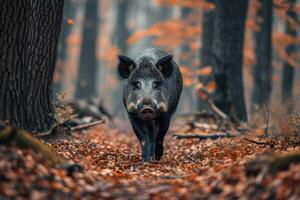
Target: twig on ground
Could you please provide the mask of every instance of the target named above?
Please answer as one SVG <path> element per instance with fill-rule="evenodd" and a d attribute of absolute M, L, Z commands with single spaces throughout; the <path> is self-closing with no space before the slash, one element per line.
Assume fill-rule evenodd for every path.
<path fill-rule="evenodd" d="M 217 125 L 213 124 L 203 123 L 197 122 L 193 122 L 193 126 L 196 128 L 198 128 L 204 130 L 218 130 L 218 129 Z"/>
<path fill-rule="evenodd" d="M 71 128 L 72 133 L 73 131 L 77 131 L 88 128 L 94 126 L 105 123 L 105 120 L 100 120 L 98 121 L 97 121 L 81 125 L 74 127 Z"/>
<path fill-rule="evenodd" d="M 271 145 L 271 143 L 267 142 L 263 142 L 250 139 L 246 137 L 244 139 L 250 142 L 260 145 Z"/>
<path fill-rule="evenodd" d="M 215 140 L 213 139 L 223 138 L 236 137 L 241 135 L 240 133 L 236 134 L 231 133 L 227 132 L 226 133 L 220 132 L 222 133 L 209 134 L 203 135 L 205 134 L 174 134 L 174 137 L 177 139 L 192 139 L 194 138 L 202 140 L 208 139 L 212 139 Z"/>
<path fill-rule="evenodd" d="M 51 135 L 57 131 L 60 126 L 61 126 L 71 134 L 71 132 L 77 131 L 94 126 L 104 123 L 105 123 L 105 120 L 101 120 L 85 124 L 80 125 L 75 127 L 70 127 L 64 124 L 70 120 L 78 116 L 76 115 L 72 115 L 71 117 L 67 119 L 62 121 L 63 122 L 58 123 L 55 125 L 48 131 L 44 133 L 40 133 L 35 136 L 40 137 L 45 137 Z"/>
<path fill-rule="evenodd" d="M 178 179 L 182 178 L 182 176 L 172 175 L 174 176 L 170 175 L 169 176 L 167 175 L 163 176 L 159 176 L 158 178 L 165 179 Z"/>
<path fill-rule="evenodd" d="M 77 113 L 76 115 L 72 115 L 68 118 L 67 118 L 60 122 L 52 126 L 49 131 L 42 133 L 38 133 L 37 135 L 38 137 L 42 137 L 52 135 L 56 131 L 58 127 L 64 125 L 64 124 L 72 119 L 76 118 L 77 117 L 78 117 Z"/>

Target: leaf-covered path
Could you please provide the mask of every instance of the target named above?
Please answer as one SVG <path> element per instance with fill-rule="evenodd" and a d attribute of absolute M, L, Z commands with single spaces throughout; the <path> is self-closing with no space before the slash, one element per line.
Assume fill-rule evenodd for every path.
<path fill-rule="evenodd" d="M 139 158 L 140 151 L 138 141 L 132 133 L 123 132 L 103 126 L 89 129 L 87 133 L 76 133 L 69 137 L 49 145 L 62 157 L 73 162 L 81 164 L 85 169 L 81 172 L 75 172 L 70 178 L 63 169 L 51 167 L 49 163 L 37 155 L 28 150 L 20 150 L 13 147 L 0 147 L 0 177 L 1 181 L 0 197 L 11 197 L 17 194 L 22 197 L 34 199 L 59 199 L 63 198 L 94 199 L 104 198 L 113 199 L 159 199 L 163 198 L 210 199 L 215 197 L 229 199 L 255 199 L 259 197 L 263 199 L 275 197 L 282 199 L 296 199 L 300 194 L 300 165 L 292 165 L 289 170 L 270 175 L 260 180 L 256 177 L 248 178 L 244 171 L 244 165 L 248 160 L 253 159 L 260 154 L 275 151 L 268 146 L 255 144 L 247 141 L 242 138 L 227 138 L 215 140 L 202 140 L 194 139 L 178 140 L 173 138 L 170 132 L 165 141 L 165 155 L 160 161 L 148 163 L 140 163 Z M 11 150 L 16 153 L 12 157 Z"/>

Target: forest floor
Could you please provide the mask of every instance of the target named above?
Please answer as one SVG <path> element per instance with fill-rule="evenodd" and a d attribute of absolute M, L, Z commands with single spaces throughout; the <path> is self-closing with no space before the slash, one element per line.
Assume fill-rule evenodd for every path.
<path fill-rule="evenodd" d="M 141 163 L 139 157 L 140 153 L 139 144 L 133 133 L 110 128 L 106 125 L 101 125 L 83 132 L 73 133 L 71 136 L 47 143 L 58 155 L 69 161 L 83 166 L 83 171 L 74 172 L 72 176 L 67 176 L 64 169 L 53 166 L 45 159 L 29 150 L 21 150 L 15 147 L 0 146 L 0 199 L 13 199 L 18 196 L 22 199 L 159 199 L 281 199 L 300 199 L 300 164 L 291 164 L 288 170 L 270 174 L 247 177 L 245 171 L 245 164 L 250 160 L 254 159 L 263 154 L 274 153 L 280 154 L 293 151 L 299 151 L 300 147 L 277 148 L 271 145 L 258 144 L 248 141 L 244 137 L 224 138 L 215 140 L 183 139 L 177 139 L 173 137 L 174 129 L 168 135 L 165 140 L 165 155 L 161 160 L 148 163 Z"/>

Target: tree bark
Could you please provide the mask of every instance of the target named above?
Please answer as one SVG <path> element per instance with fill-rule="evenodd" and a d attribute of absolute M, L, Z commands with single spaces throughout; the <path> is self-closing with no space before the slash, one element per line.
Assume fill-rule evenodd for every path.
<path fill-rule="evenodd" d="M 212 60 L 213 64 L 214 77 L 216 84 L 216 91 L 214 99 L 215 103 L 222 111 L 231 116 L 234 116 L 243 121 L 247 120 L 243 90 L 242 68 L 243 52 L 243 44 L 245 23 L 248 1 L 246 0 L 234 0 L 230 1 L 226 0 L 216 0 L 214 31 L 213 51 L 214 55 Z"/>
<path fill-rule="evenodd" d="M 63 9 L 63 1 L 59 0 L 46 0 L 42 1 L 20 0 L 0 0 L 0 119 L 9 121 L 15 126 L 32 131 L 44 131 L 50 128 L 54 121 L 53 114 L 53 108 L 51 102 L 51 86 L 56 57 L 56 49 L 61 25 Z"/>
<path fill-rule="evenodd" d="M 76 93 L 75 96 L 80 99 L 87 99 L 90 97 L 96 96 L 97 92 L 96 91 L 97 64 L 96 54 L 98 26 L 98 0 L 86 0 L 85 7 L 85 11 L 83 27 L 83 37 L 81 45 L 80 61 Z"/>
<path fill-rule="evenodd" d="M 291 64 L 286 61 L 285 61 L 283 66 L 282 77 L 282 103 L 288 106 L 288 109 L 291 110 L 293 106 L 292 99 L 293 84 L 294 76 L 294 68 Z M 291 6 L 288 12 L 287 13 L 287 17 L 288 17 L 293 20 L 297 20 L 297 14 L 294 10 L 293 11 L 296 0 L 289 0 L 290 6 Z M 287 20 L 285 27 L 285 33 L 295 38 L 297 37 L 297 32 L 296 28 L 291 26 L 291 25 Z M 291 56 L 296 53 L 296 44 L 291 44 L 287 47 L 286 51 L 288 56 Z"/>
<path fill-rule="evenodd" d="M 272 79 L 271 53 L 272 53 L 271 41 L 272 39 L 272 0 L 260 0 L 261 6 L 257 11 L 257 22 L 260 26 L 259 31 L 254 33 L 255 47 L 254 49 L 256 58 L 256 63 L 253 68 L 253 73 L 252 71 L 254 82 L 254 87 L 252 93 L 252 101 L 253 105 L 257 105 L 260 106 L 265 103 L 268 104 L 270 100 Z"/>
<path fill-rule="evenodd" d="M 212 66 L 213 52 L 212 45 L 213 47 L 213 41 L 214 25 L 215 11 L 214 9 L 212 10 L 204 11 L 203 15 L 202 24 L 202 46 L 200 50 L 200 63 L 201 61 L 200 68 L 201 68 L 209 66 Z M 200 111 L 208 108 L 207 102 L 199 98 L 198 103 L 198 110 Z M 204 84 L 208 83 L 212 78 L 211 76 L 206 76 L 199 75 L 199 77 L 198 78 L 200 82 Z M 215 3 L 215 0 L 207 0 L 207 2 L 211 3 Z"/>

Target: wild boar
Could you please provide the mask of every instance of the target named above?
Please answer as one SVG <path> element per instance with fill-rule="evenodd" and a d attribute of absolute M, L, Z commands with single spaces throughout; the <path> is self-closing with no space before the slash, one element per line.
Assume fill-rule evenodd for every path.
<path fill-rule="evenodd" d="M 160 160 L 163 155 L 164 151 L 163 141 L 170 124 L 170 120 L 176 109 L 181 95 L 183 84 L 182 76 L 179 68 L 173 59 L 173 56 L 163 50 L 156 48 L 148 48 L 134 60 L 128 57 L 121 55 L 119 57 L 119 63 L 117 68 L 120 78 L 126 80 L 126 84 L 124 88 L 123 98 L 123 102 L 126 109 L 133 129 L 140 142 L 142 153 L 141 157 L 142 161 L 148 162 L 152 159 Z"/>

